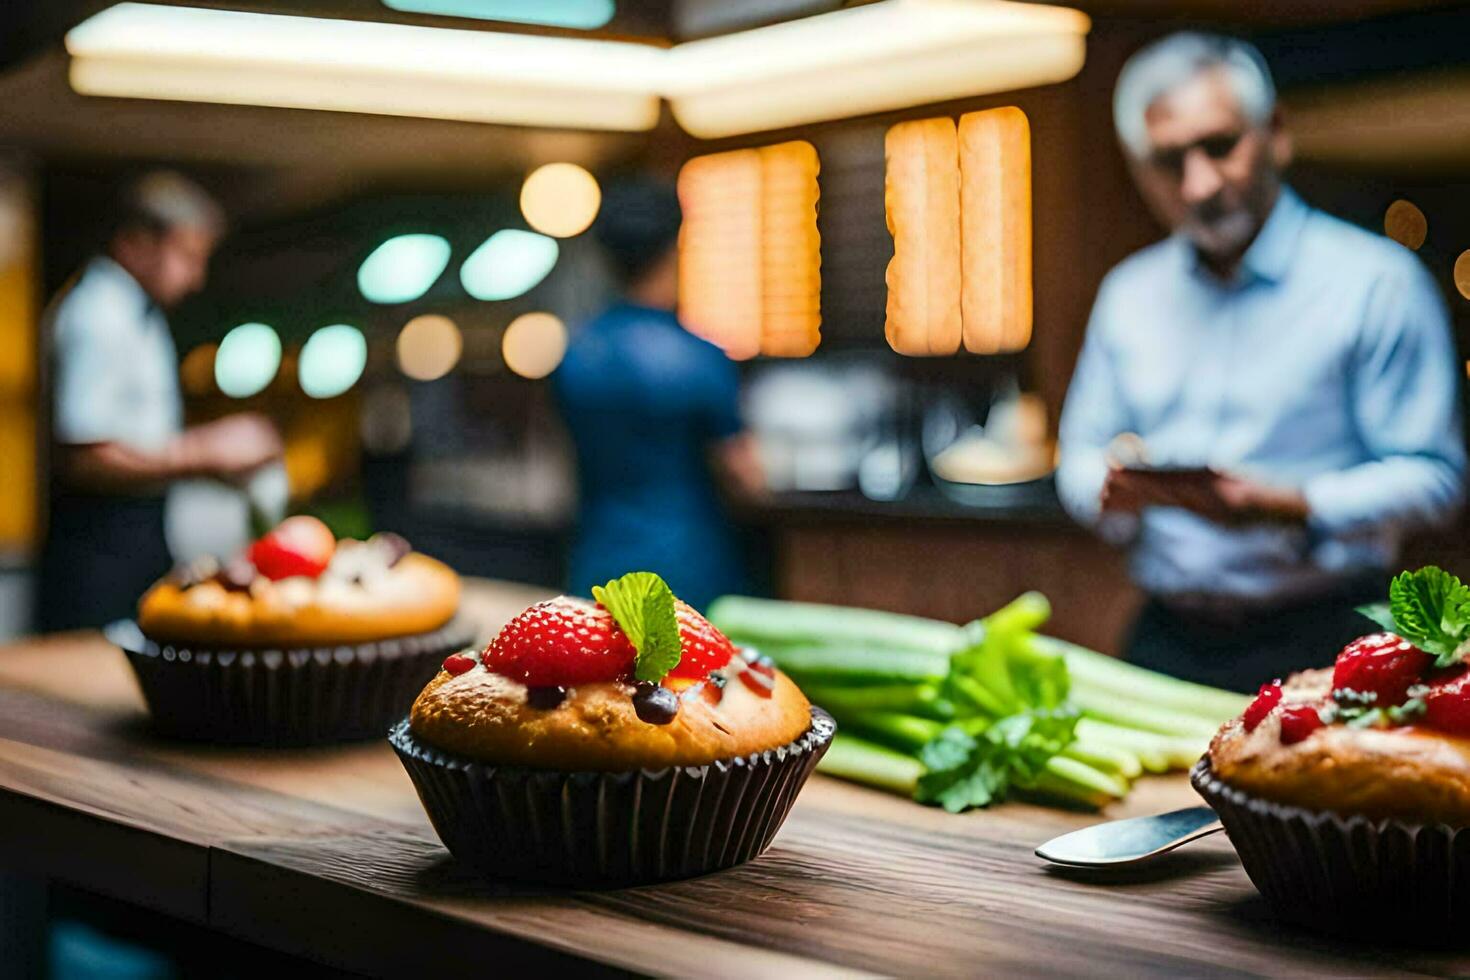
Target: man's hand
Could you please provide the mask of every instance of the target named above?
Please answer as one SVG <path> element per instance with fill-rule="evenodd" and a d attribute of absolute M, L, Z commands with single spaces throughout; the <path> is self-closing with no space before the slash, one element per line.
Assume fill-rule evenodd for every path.
<path fill-rule="evenodd" d="M 1132 469 L 1112 468 L 1106 477 L 1100 499 L 1103 512 L 1139 513 L 1146 506 L 1181 507 L 1221 524 L 1276 523 L 1304 524 L 1309 514 L 1308 504 L 1300 491 L 1272 486 L 1230 474 L 1207 471 L 1178 473 Z"/>
<path fill-rule="evenodd" d="M 283 450 L 281 438 L 273 424 L 265 416 L 254 413 L 239 413 L 191 428 L 181 438 L 191 462 L 190 468 L 202 474 L 229 480 L 239 479 L 280 456 Z"/>

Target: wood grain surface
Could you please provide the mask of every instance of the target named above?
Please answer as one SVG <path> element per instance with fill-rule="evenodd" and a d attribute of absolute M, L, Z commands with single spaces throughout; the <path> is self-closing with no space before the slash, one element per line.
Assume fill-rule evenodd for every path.
<path fill-rule="evenodd" d="M 1470 972 L 1470 955 L 1383 948 L 1319 937 L 1274 923 L 1223 838 L 1195 844 L 1139 875 L 1098 877 L 1050 871 L 1030 854 L 1036 843 L 1098 818 L 1018 804 L 958 816 L 816 776 L 770 851 L 753 864 L 694 880 L 619 890 L 575 892 L 528 889 L 483 880 L 456 865 L 435 839 L 406 777 L 386 744 L 271 752 L 178 744 L 150 736 L 143 707 L 122 655 L 90 633 L 0 647 L 0 868 L 44 874 L 326 964 L 379 976 L 467 976 L 514 968 L 716 976 L 853 974 L 1218 976 L 1455 975 Z M 1181 777 L 1145 779 L 1116 816 L 1187 805 L 1195 799 Z M 478 590 L 487 630 L 537 596 L 528 590 L 482 586 Z"/>

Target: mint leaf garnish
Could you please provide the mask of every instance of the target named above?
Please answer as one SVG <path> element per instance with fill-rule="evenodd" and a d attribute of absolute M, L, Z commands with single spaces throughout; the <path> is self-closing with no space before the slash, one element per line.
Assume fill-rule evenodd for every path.
<path fill-rule="evenodd" d="M 1451 666 L 1470 653 L 1470 588 L 1457 577 L 1436 566 L 1426 566 L 1416 571 L 1401 573 L 1391 581 L 1389 604 L 1360 607 L 1358 612 L 1435 657 L 1437 667 Z"/>
<path fill-rule="evenodd" d="M 592 589 L 593 596 L 612 616 L 636 649 L 635 676 L 640 681 L 658 682 L 678 664 L 683 653 L 672 591 L 660 576 L 650 572 L 631 572 Z"/>
<path fill-rule="evenodd" d="M 1391 632 L 1396 632 L 1397 628 L 1388 602 L 1381 602 L 1357 607 L 1355 611 L 1368 618 L 1385 630 Z"/>
<path fill-rule="evenodd" d="M 1074 740 L 1078 713 L 1068 705 L 1054 710 L 1031 710 L 1001 718 L 974 736 L 958 725 L 951 725 L 923 747 L 919 756 L 927 771 L 919 779 L 914 797 L 921 802 L 941 804 L 948 812 L 959 812 L 970 807 L 983 807 L 1004 798 L 1011 786 L 1025 788 L 1034 785 L 1049 760 Z"/>

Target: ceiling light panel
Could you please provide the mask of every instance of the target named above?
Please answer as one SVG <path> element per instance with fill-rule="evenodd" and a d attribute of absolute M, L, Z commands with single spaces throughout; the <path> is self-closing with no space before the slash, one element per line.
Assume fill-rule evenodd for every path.
<path fill-rule="evenodd" d="M 698 137 L 715 138 L 798 125 L 1064 81 L 1079 72 L 1085 56 L 1085 38 L 1090 22 L 1084 14 L 1067 8 L 1002 0 L 883 0 L 879 2 L 677 46 L 670 51 L 669 95 L 674 115 L 684 129 Z"/>
<path fill-rule="evenodd" d="M 592 38 L 552 37 L 125 2 L 101 12 L 67 33 L 73 88 L 84 94 L 322 109 L 526 125 L 628 131 L 653 129 L 664 96 L 681 125 L 695 137 L 718 138 L 1063 81 L 1075 75 L 1084 60 L 1088 17 L 1070 8 L 1005 0 L 883 0 L 669 48 Z"/>
<path fill-rule="evenodd" d="M 83 94 L 333 110 L 511 124 L 630 131 L 654 127 L 666 68 L 663 49 L 625 42 L 550 37 L 133 3 L 115 5 L 75 27 L 66 37 L 72 87 Z"/>

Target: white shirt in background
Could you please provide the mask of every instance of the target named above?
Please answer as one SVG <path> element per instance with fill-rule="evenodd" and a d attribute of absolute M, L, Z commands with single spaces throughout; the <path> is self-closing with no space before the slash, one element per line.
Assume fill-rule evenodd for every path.
<path fill-rule="evenodd" d="M 112 259 L 100 255 L 90 261 L 74 285 L 57 299 L 49 312 L 53 379 L 53 430 L 56 441 L 70 445 L 118 442 L 146 450 L 159 449 L 182 430 L 183 410 L 179 386 L 177 352 L 164 315 L 134 278 Z"/>

